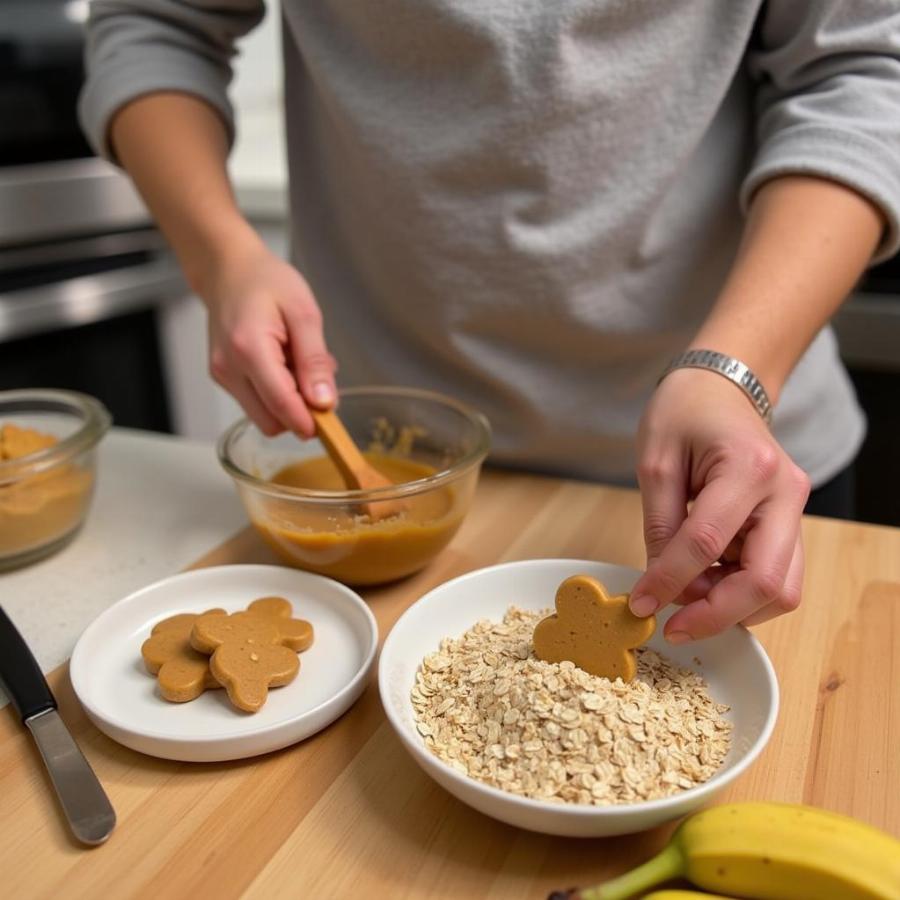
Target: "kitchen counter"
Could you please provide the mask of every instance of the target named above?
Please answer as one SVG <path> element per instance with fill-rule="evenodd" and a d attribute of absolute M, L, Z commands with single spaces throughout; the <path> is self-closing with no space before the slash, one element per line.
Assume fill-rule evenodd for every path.
<path fill-rule="evenodd" d="M 5 609 L 22 632 L 45 672 L 67 659 L 82 629 L 106 607 L 138 588 L 180 570 L 212 546 L 219 544 L 246 523 L 246 518 L 230 480 L 219 465 L 212 445 L 146 432 L 113 428 L 99 446 L 97 494 L 84 528 L 63 551 L 34 565 L 0 575 L 0 596 Z M 5 701 L 0 690 L 0 706 Z"/>
<path fill-rule="evenodd" d="M 671 825 L 638 835 L 605 840 L 570 840 L 533 834 L 493 821 L 458 802 L 427 777 L 403 749 L 384 717 L 374 681 L 348 713 L 308 741 L 255 759 L 215 764 L 183 764 L 150 758 L 117 745 L 92 726 L 76 702 L 64 665 L 50 676 L 63 715 L 107 789 L 119 815 L 118 826 L 107 844 L 89 851 L 75 846 L 63 823 L 32 742 L 9 710 L 0 713 L 0 862 L 8 896 L 57 897 L 142 896 L 284 897 L 543 900 L 551 889 L 595 883 L 645 860 L 667 839 Z M 781 712 L 772 739 L 760 757 L 719 800 L 759 799 L 802 802 L 846 813 L 900 836 L 900 693 L 895 686 L 900 664 L 900 530 L 810 518 L 803 525 L 807 562 L 805 601 L 798 611 L 754 629 L 775 665 L 782 692 Z M 469 515 L 449 547 L 424 571 L 404 581 L 364 593 L 384 637 L 400 614 L 423 593 L 452 577 L 497 562 L 538 557 L 596 558 L 633 566 L 644 560 L 637 492 L 522 474 L 485 472 Z M 184 531 L 199 543 L 198 531 L 220 526 L 210 513 L 217 483 L 201 488 L 207 505 L 183 501 L 195 489 L 182 468 L 181 499 L 167 521 L 174 528 L 185 515 L 195 524 Z M 268 548 L 248 529 L 200 559 L 198 565 L 274 561 Z M 188 553 L 173 551 L 159 521 L 145 540 L 146 557 L 156 557 L 156 546 L 169 547 L 166 566 Z M 108 588 L 79 569 L 81 602 L 93 604 Z"/>

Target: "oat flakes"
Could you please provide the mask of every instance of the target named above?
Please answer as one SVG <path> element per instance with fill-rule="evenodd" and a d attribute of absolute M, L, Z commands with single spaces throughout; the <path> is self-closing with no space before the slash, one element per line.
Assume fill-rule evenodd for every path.
<path fill-rule="evenodd" d="M 723 716 L 729 709 L 710 698 L 705 680 L 697 673 L 683 669 L 648 648 L 637 649 L 638 673 L 631 683 L 592 676 L 568 662 L 547 663 L 537 659 L 529 647 L 534 626 L 549 611 L 531 612 L 512 606 L 499 624 L 483 619 L 459 638 L 444 638 L 438 650 L 424 659 L 412 692 L 417 728 L 432 752 L 459 771 L 485 783 L 519 795 L 556 802 L 602 805 L 634 802 L 672 795 L 708 780 L 720 767 L 730 747 L 731 725 Z"/>

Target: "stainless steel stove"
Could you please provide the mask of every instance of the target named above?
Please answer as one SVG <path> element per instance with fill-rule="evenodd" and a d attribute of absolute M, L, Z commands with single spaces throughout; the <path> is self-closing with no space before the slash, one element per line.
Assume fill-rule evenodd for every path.
<path fill-rule="evenodd" d="M 186 287 L 173 258 L 126 175 L 94 155 L 82 136 L 76 117 L 77 94 L 83 79 L 83 24 L 88 10 L 85 0 L 0 0 L 0 388 L 48 386 L 78 389 L 102 398 L 119 424 L 171 431 L 171 417 L 157 316 L 163 305 L 186 295 Z"/>

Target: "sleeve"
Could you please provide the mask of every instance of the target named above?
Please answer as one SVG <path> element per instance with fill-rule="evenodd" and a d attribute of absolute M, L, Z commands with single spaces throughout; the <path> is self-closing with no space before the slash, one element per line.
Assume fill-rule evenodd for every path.
<path fill-rule="evenodd" d="M 235 40 L 247 33 L 262 20 L 264 12 L 263 0 L 92 0 L 87 28 L 86 55 L 87 78 L 79 99 L 79 115 L 82 126 L 96 153 L 113 160 L 108 134 L 110 121 L 119 108 L 141 95 L 162 90 L 178 91 L 195 95 L 210 104 L 223 117 L 231 144 L 234 138 L 234 118 L 226 90 L 232 76 L 230 61 L 235 54 Z"/>
<path fill-rule="evenodd" d="M 757 28 L 756 45 L 748 55 L 749 70 L 757 83 L 757 151 L 741 190 L 741 204 L 746 211 L 755 190 L 768 179 L 788 173 L 818 175 L 840 182 L 862 194 L 881 208 L 889 225 L 872 262 L 878 262 L 900 250 L 900 6 L 896 0 L 866 0 L 860 3 L 843 0 L 770 0 L 764 6 Z"/>

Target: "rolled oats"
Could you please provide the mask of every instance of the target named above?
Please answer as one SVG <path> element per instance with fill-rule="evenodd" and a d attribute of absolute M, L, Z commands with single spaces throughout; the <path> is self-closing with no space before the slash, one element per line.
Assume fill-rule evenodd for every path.
<path fill-rule="evenodd" d="M 459 638 L 443 640 L 437 652 L 426 655 L 411 693 L 418 730 L 430 750 L 459 771 L 485 783 L 517 794 L 553 802 L 607 805 L 665 797 L 708 780 L 721 765 L 731 745 L 731 724 L 723 717 L 729 708 L 712 700 L 701 675 L 681 668 L 648 648 L 637 649 L 638 675 L 631 683 L 592 676 L 568 662 L 549 663 L 538 660 L 530 650 L 534 625 L 547 614 L 510 607 L 501 624 L 481 620 Z"/>

